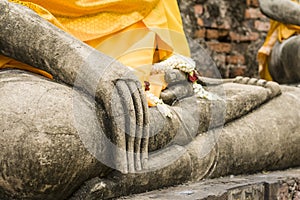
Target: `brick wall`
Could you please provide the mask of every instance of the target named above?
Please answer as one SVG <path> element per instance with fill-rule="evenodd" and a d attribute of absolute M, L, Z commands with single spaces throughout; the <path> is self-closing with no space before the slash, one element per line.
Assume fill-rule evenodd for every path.
<path fill-rule="evenodd" d="M 259 7 L 258 0 L 197 0 L 193 1 L 181 1 L 180 5 L 186 33 L 191 38 L 190 42 L 197 46 L 192 48 L 193 54 L 196 55 L 199 48 L 203 48 L 206 50 L 206 58 L 211 57 L 216 65 L 218 70 L 223 78 L 228 78 L 238 76 L 244 76 L 257 77 L 257 68 L 256 55 L 257 51 L 262 44 L 269 28 L 269 19 L 260 12 Z M 214 77 L 218 76 L 215 72 L 211 72 L 214 70 L 212 66 L 203 66 L 206 64 L 200 63 L 199 69 L 204 76 Z M 199 60 L 199 55 L 194 58 Z"/>

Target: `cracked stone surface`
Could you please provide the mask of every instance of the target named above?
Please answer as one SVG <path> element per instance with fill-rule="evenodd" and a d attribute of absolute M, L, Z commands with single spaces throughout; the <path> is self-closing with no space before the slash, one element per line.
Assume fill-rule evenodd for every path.
<path fill-rule="evenodd" d="M 178 186 L 165 189 L 157 190 L 137 195 L 119 198 L 119 200 L 125 200 L 123 199 L 132 200 L 173 200 L 177 199 L 186 200 L 226 200 L 257 199 L 261 200 L 276 199 L 291 199 L 296 200 L 300 199 L 300 167 L 295 169 L 289 169 L 284 171 L 266 172 L 253 175 L 235 176 L 231 176 L 215 179 L 205 180 L 195 183 L 189 183 Z"/>

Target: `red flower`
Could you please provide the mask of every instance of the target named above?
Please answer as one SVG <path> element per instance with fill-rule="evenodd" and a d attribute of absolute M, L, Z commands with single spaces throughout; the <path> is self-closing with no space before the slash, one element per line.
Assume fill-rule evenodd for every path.
<path fill-rule="evenodd" d="M 144 81 L 145 87 L 145 91 L 149 91 L 150 89 L 150 83 L 148 81 Z"/>
<path fill-rule="evenodd" d="M 194 83 L 195 82 L 198 80 L 197 72 L 195 71 L 194 71 L 188 74 L 188 80 Z"/>

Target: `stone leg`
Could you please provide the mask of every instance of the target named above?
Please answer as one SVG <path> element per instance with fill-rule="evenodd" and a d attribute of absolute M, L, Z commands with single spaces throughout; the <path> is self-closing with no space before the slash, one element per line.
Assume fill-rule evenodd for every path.
<path fill-rule="evenodd" d="M 75 190 L 87 180 L 96 176 L 101 177 L 106 176 L 109 172 L 109 168 L 100 162 L 96 155 L 103 155 L 102 161 L 107 161 L 111 160 L 111 154 L 104 142 L 101 125 L 104 121 L 98 121 L 96 117 L 104 114 L 102 109 L 96 106 L 95 102 L 86 96 L 69 87 L 26 73 L 16 70 L 0 71 L 0 117 L 1 121 L 0 132 L 0 199 L 63 199 L 70 195 Z"/>

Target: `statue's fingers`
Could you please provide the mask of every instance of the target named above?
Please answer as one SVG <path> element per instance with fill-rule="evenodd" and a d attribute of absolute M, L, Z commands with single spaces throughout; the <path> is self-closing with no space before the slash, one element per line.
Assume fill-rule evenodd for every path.
<path fill-rule="evenodd" d="M 145 93 L 141 87 L 138 87 L 139 93 L 139 95 L 142 101 L 142 107 L 143 109 L 138 111 L 139 114 L 137 115 L 143 115 L 142 134 L 140 150 L 141 154 L 142 169 L 147 169 L 148 165 L 148 150 L 149 144 L 150 126 L 149 115 L 148 104 L 146 98 Z"/>
<path fill-rule="evenodd" d="M 171 105 L 176 101 L 186 97 L 191 96 L 194 94 L 192 83 L 188 82 L 189 81 L 184 81 L 179 84 L 173 85 L 168 86 L 164 91 L 162 91 L 160 98 L 167 104 Z"/>
<path fill-rule="evenodd" d="M 117 117 L 118 121 L 121 120 L 121 121 L 125 120 L 125 130 L 120 130 L 121 134 L 125 134 L 126 143 L 126 147 L 125 149 L 127 156 L 128 171 L 129 173 L 133 173 L 135 171 L 135 167 L 134 162 L 135 164 L 134 151 L 134 145 L 136 129 L 136 124 L 135 107 L 132 96 L 132 92 L 129 88 L 125 80 L 118 80 L 116 84 L 117 90 L 121 100 L 123 112 L 123 116 L 121 116 Z"/>
<path fill-rule="evenodd" d="M 146 99 L 143 91 L 139 82 L 130 80 L 118 80 L 116 84 L 117 92 L 122 105 L 122 111 L 116 119 L 115 124 L 120 122 L 126 124 L 121 127 L 125 128 L 117 131 L 121 132 L 118 134 L 126 135 L 125 138 L 127 161 L 127 166 L 128 172 L 134 173 L 133 172 L 142 170 L 147 168 L 148 150 L 149 128 L 149 124 L 148 107 Z M 120 136 L 121 140 L 125 137 Z M 122 156 L 122 151 L 120 155 Z M 124 142 L 121 143 L 124 144 Z"/>
<path fill-rule="evenodd" d="M 131 81 L 127 83 L 131 94 L 135 111 L 136 125 L 135 133 L 132 133 L 131 133 L 133 138 L 134 136 L 134 153 L 135 165 L 135 169 L 139 171 L 140 170 L 142 169 L 141 160 L 141 141 L 143 137 L 143 126 L 144 122 L 143 103 L 143 98 L 140 94 L 140 92 L 137 85 L 133 82 Z M 133 134 L 134 134 L 136 135 L 133 136 Z"/>
<path fill-rule="evenodd" d="M 119 95 L 119 91 L 122 88 L 118 88 L 118 83 L 112 97 L 111 102 L 106 104 L 105 108 L 109 114 L 109 116 L 108 114 L 109 119 L 108 123 L 110 123 L 109 127 L 111 128 L 111 134 L 107 135 L 109 136 L 111 141 L 112 141 L 112 150 L 111 148 L 112 159 L 114 166 L 113 166 L 116 170 L 120 171 L 125 174 L 128 173 L 127 157 L 126 152 L 126 137 L 124 133 L 126 128 L 124 127 L 126 126 L 125 113 L 123 109 L 123 104 L 122 95 Z"/>

